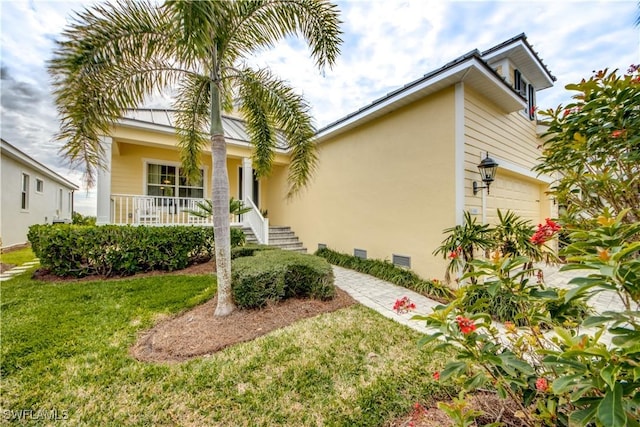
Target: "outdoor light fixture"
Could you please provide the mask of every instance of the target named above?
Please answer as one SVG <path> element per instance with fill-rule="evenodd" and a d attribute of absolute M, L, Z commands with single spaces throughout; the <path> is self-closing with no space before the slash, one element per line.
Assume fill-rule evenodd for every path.
<path fill-rule="evenodd" d="M 489 194 L 489 189 L 490 185 L 494 180 L 498 165 L 499 164 L 489 157 L 487 152 L 485 157 L 478 166 L 478 169 L 482 178 L 482 182 L 486 184 L 486 186 L 480 186 L 475 180 L 473 183 L 473 193 L 475 196 L 479 190 L 487 188 L 487 194 Z"/>

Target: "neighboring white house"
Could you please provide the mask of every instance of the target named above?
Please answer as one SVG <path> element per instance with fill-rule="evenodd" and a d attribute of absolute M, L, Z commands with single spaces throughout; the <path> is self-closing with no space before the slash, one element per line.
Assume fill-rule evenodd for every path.
<path fill-rule="evenodd" d="M 1 197 L 0 220 L 0 245 L 2 249 L 26 243 L 28 229 L 31 225 L 49 223 L 56 221 L 71 221 L 73 209 L 73 199 L 74 191 L 78 190 L 78 186 L 48 168 L 4 140 L 0 140 L 0 167 L 1 181 L 0 185 Z"/>

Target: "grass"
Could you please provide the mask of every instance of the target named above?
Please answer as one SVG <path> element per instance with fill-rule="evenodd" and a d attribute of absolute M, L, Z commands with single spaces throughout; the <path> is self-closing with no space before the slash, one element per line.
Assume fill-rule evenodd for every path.
<path fill-rule="evenodd" d="M 20 265 L 26 262 L 34 260 L 36 258 L 30 247 L 26 247 L 8 252 L 3 252 L 0 255 L 0 259 L 2 263 L 9 264 Z"/>
<path fill-rule="evenodd" d="M 38 283 L 24 274 L 1 284 L 2 386 L 0 392 L 0 408 L 16 413 L 21 410 L 52 411 L 66 415 L 68 425 L 306 425 L 365 426 L 380 425 L 409 412 L 413 403 L 453 393 L 432 379 L 432 372 L 443 368 L 447 354 L 431 352 L 429 347 L 417 349 L 419 334 L 364 307 L 356 306 L 302 321 L 247 343 L 240 344 L 210 356 L 178 364 L 157 365 L 139 362 L 128 356 L 128 350 L 139 333 L 164 317 L 179 312 L 209 299 L 215 292 L 214 279 L 209 276 L 161 276 L 104 282 L 64 283 Z"/>

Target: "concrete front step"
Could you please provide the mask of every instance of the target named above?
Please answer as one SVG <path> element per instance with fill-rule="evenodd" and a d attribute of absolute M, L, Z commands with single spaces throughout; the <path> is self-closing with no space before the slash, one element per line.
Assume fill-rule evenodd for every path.
<path fill-rule="evenodd" d="M 306 253 L 307 250 L 302 243 L 289 226 L 271 226 L 269 229 L 269 245 L 281 248 L 282 249 L 296 251 Z M 246 237 L 246 242 L 255 244 L 259 243 L 250 227 L 244 227 L 243 230 Z"/>

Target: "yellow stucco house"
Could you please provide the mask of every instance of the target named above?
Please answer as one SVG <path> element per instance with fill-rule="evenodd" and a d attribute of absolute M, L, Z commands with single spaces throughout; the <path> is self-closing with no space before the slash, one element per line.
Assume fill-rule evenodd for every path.
<path fill-rule="evenodd" d="M 228 165 L 231 196 L 242 199 L 255 209 L 242 217 L 242 224 L 251 227 L 260 242 L 269 242 L 269 225 L 291 226 L 310 252 L 323 245 L 342 252 L 389 260 L 412 269 L 426 278 L 442 276 L 444 262 L 431 254 L 443 239 L 442 230 L 463 221 L 463 211 L 469 211 L 483 222 L 495 222 L 496 209 L 510 209 L 535 223 L 554 215 L 555 206 L 545 192 L 552 179 L 530 171 L 540 154 L 535 109 L 536 92 L 552 86 L 555 79 L 528 42 L 523 33 L 483 52 L 474 50 L 398 89 L 318 131 L 319 167 L 310 186 L 291 200 L 285 200 L 288 152 L 278 150 L 272 175 L 256 181 L 252 172 L 250 148 L 242 120 L 225 116 L 224 124 L 228 145 Z M 188 214 L 196 201 L 210 194 L 211 154 L 203 154 L 203 181 L 188 186 L 179 176 L 179 164 L 171 112 L 155 110 L 134 110 L 121 119 L 111 134 L 102 139 L 111 164 L 98 177 L 98 223 L 161 224 L 181 223 L 194 224 L 203 221 Z M 474 191 L 474 180 L 482 185 L 477 166 L 487 154 L 500 165 L 488 195 L 486 190 Z M 268 221 L 259 213 L 268 210 Z"/>

